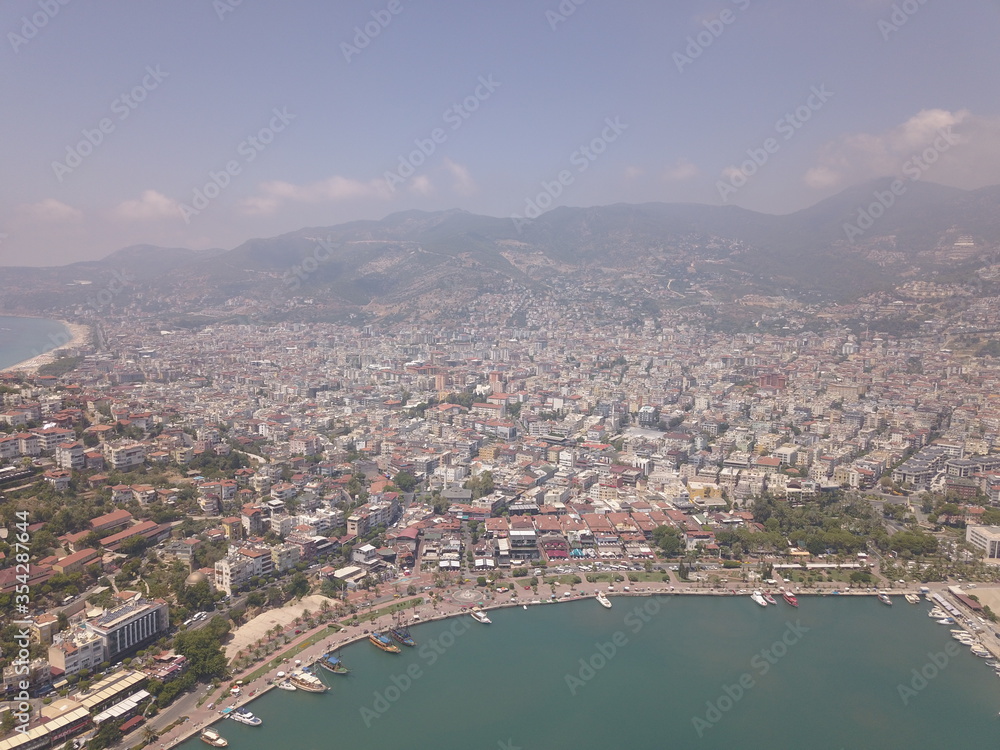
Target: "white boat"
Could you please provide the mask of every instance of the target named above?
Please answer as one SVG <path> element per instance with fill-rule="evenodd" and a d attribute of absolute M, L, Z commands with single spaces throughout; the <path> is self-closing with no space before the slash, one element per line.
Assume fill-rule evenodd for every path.
<path fill-rule="evenodd" d="M 888 606 L 892 606 L 892 600 L 887 594 L 883 592 L 879 592 L 877 595 L 879 601 L 884 604 Z"/>
<path fill-rule="evenodd" d="M 200 735 L 200 739 L 213 747 L 221 748 L 227 746 L 228 744 L 227 740 L 221 736 L 218 732 L 210 728 L 205 728 Z"/>
<path fill-rule="evenodd" d="M 955 620 L 950 617 L 945 617 L 940 619 L 934 620 L 939 624 L 947 625 L 951 625 L 955 624 Z"/>
<path fill-rule="evenodd" d="M 317 676 L 305 671 L 293 672 L 289 679 L 292 685 L 298 689 L 310 692 L 325 692 L 329 689 Z"/>
<path fill-rule="evenodd" d="M 907 602 L 914 605 L 919 603 L 919 596 L 912 594 L 905 594 L 904 597 Z"/>
<path fill-rule="evenodd" d="M 288 691 L 294 691 L 298 689 L 289 681 L 283 680 L 275 684 L 277 688 Z"/>
<path fill-rule="evenodd" d="M 478 608 L 474 608 L 470 614 L 477 622 L 484 624 L 490 624 L 492 622 L 485 612 Z"/>
<path fill-rule="evenodd" d="M 603 592 L 597 592 L 595 597 L 602 606 L 606 608 L 612 608 L 612 603 Z"/>
<path fill-rule="evenodd" d="M 992 657 L 991 652 L 983 647 L 978 645 L 976 645 L 971 647 L 971 652 L 976 656 L 982 658 L 988 659 Z"/>
<path fill-rule="evenodd" d="M 251 726 L 259 726 L 262 724 L 262 720 L 247 709 L 238 709 L 229 713 L 229 718 L 241 723 Z"/>
<path fill-rule="evenodd" d="M 766 608 L 769 605 L 763 596 L 760 591 L 753 591 L 751 595 L 750 595 L 752 600 L 759 605 Z"/>
<path fill-rule="evenodd" d="M 776 601 L 770 593 L 765 591 L 762 595 L 766 602 L 770 605 L 776 605 Z"/>
<path fill-rule="evenodd" d="M 935 619 L 939 619 L 947 616 L 946 612 L 938 607 L 934 607 L 927 613 L 928 617 Z"/>

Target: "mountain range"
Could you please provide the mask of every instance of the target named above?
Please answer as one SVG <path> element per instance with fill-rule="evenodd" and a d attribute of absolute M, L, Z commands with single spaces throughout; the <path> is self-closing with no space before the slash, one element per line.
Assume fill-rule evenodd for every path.
<path fill-rule="evenodd" d="M 969 191 L 918 181 L 895 183 L 883 178 L 857 186 L 789 215 L 769 215 L 736 207 L 673 203 L 620 204 L 585 208 L 558 207 L 528 222 L 478 215 L 461 210 L 436 212 L 404 211 L 377 221 L 358 221 L 327 227 L 309 227 L 271 238 L 252 239 L 233 249 L 204 251 L 139 245 L 119 250 L 100 260 L 49 268 L 6 267 L 0 276 L 0 297 L 4 310 L 51 309 L 53 292 L 60 306 L 138 303 L 171 298 L 203 306 L 250 298 L 265 306 L 305 296 L 332 307 L 393 309 L 448 290 L 500 288 L 511 285 L 542 288 L 589 280 L 645 279 L 651 286 L 699 290 L 726 300 L 749 294 L 815 295 L 839 300 L 897 286 L 903 279 L 967 283 L 980 270 L 996 262 L 1000 239 L 1000 185 Z"/>

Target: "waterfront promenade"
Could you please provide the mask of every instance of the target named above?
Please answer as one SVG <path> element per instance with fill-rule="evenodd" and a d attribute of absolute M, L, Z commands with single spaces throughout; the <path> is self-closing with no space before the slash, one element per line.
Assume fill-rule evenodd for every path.
<path fill-rule="evenodd" d="M 197 734 L 201 729 L 221 719 L 222 708 L 244 706 L 273 688 L 279 671 L 292 672 L 297 659 L 303 665 L 309 665 L 325 653 L 367 638 L 370 631 L 388 628 L 392 625 L 392 615 L 385 614 L 355 625 L 347 624 L 349 620 L 338 622 L 342 630 L 300 650 L 298 646 L 328 626 L 324 623 L 299 634 L 280 651 L 269 656 L 263 663 L 280 662 L 251 682 L 246 678 L 260 670 L 261 664 L 252 665 L 206 696 L 202 693 L 188 693 L 150 722 L 153 727 L 165 726 L 183 717 L 187 719 L 156 739 L 150 747 L 170 748 Z M 556 599 L 551 599 L 548 584 L 539 584 L 537 593 L 516 584 L 518 580 L 503 583 L 516 586 L 506 593 L 497 593 L 467 585 L 455 585 L 422 593 L 425 600 L 414 608 L 404 610 L 407 623 L 428 622 L 458 616 L 467 616 L 472 606 L 481 606 L 486 609 L 543 605 L 594 597 L 599 590 L 612 597 L 664 595 L 691 596 L 735 596 L 744 596 L 751 607 L 748 594 L 758 585 L 742 583 L 744 590 L 712 588 L 700 583 L 681 581 L 617 584 L 583 582 L 574 586 L 556 585 Z M 829 583 L 804 589 L 790 584 L 786 587 L 807 607 L 810 598 L 818 596 L 867 596 L 875 599 L 876 589 L 849 589 Z M 906 606 L 901 594 L 918 592 L 915 585 L 892 590 L 897 606 Z M 141 742 L 141 730 L 126 737 L 119 747 L 130 748 Z M 383 601 L 382 606 L 394 605 L 403 606 L 421 597 L 417 596 Z M 1000 642 L 991 636 L 984 645 L 1000 657 Z M 241 695 L 233 699 L 229 692 L 229 685 L 242 680 Z M 932 592 L 947 592 L 947 584 L 930 584 Z M 426 601 L 427 594 L 436 594 L 441 601 Z M 872 606 L 885 606 L 873 601 Z M 779 601 L 778 607 L 788 608 Z"/>

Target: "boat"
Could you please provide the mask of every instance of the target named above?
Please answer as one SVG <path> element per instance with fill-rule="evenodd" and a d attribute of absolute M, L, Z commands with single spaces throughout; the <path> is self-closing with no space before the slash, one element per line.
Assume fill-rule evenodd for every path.
<path fill-rule="evenodd" d="M 402 622 L 400 613 L 397 619 L 396 625 L 388 630 L 389 635 L 400 644 L 410 647 L 416 647 L 416 642 L 412 637 L 407 627 Z"/>
<path fill-rule="evenodd" d="M 490 624 L 492 622 L 485 612 L 477 607 L 472 610 L 471 615 L 476 621 L 482 624 Z"/>
<path fill-rule="evenodd" d="M 318 661 L 319 665 L 328 671 L 337 674 L 346 675 L 350 671 L 345 667 L 340 659 L 332 652 L 328 652 L 321 657 Z"/>
<path fill-rule="evenodd" d="M 776 601 L 770 592 L 763 592 L 763 596 L 768 605 L 776 605 Z"/>
<path fill-rule="evenodd" d="M 767 601 L 764 598 L 760 591 L 752 591 L 751 598 L 754 602 L 763 607 L 767 607 L 768 605 Z"/>
<path fill-rule="evenodd" d="M 879 592 L 877 595 L 879 601 L 888 606 L 892 606 L 892 600 L 887 594 L 883 592 Z"/>
<path fill-rule="evenodd" d="M 934 607 L 927 613 L 929 618 L 930 617 L 934 619 L 939 619 L 948 615 L 944 610 L 937 607 Z"/>
<path fill-rule="evenodd" d="M 313 674 L 303 670 L 292 673 L 289 680 L 293 686 L 300 690 L 311 692 L 326 692 L 329 688 Z"/>
<path fill-rule="evenodd" d="M 918 604 L 920 600 L 918 595 L 912 594 L 905 594 L 904 597 L 907 602 L 911 604 Z"/>
<path fill-rule="evenodd" d="M 378 631 L 374 631 L 369 634 L 369 641 L 374 645 L 384 651 L 390 653 L 400 653 L 400 648 L 394 644 L 390 637 Z"/>
<path fill-rule="evenodd" d="M 216 731 L 210 728 L 205 728 L 200 735 L 201 740 L 214 747 L 226 747 L 229 742 Z"/>
<path fill-rule="evenodd" d="M 979 645 L 975 645 L 971 647 L 971 652 L 976 656 L 981 658 L 988 659 L 992 658 L 992 653 L 985 648 Z"/>
<path fill-rule="evenodd" d="M 229 718 L 241 723 L 251 726 L 259 726 L 262 724 L 262 720 L 247 709 L 244 708 L 235 710 L 229 713 Z"/>
<path fill-rule="evenodd" d="M 946 617 L 935 620 L 938 624 L 951 625 L 955 624 L 955 620 L 951 617 Z"/>
<path fill-rule="evenodd" d="M 611 608 L 612 604 L 605 594 L 602 592 L 597 592 L 596 597 L 597 601 L 605 608 Z"/>
<path fill-rule="evenodd" d="M 298 689 L 288 680 L 283 680 L 275 684 L 277 688 L 288 691 L 294 691 Z"/>
<path fill-rule="evenodd" d="M 790 592 L 786 591 L 782 593 L 782 597 L 785 602 L 794 607 L 798 607 L 798 601 L 796 596 Z"/>

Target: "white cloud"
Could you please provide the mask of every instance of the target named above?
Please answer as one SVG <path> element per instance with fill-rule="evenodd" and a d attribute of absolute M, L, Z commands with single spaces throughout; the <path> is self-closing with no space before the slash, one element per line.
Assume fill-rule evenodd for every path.
<path fill-rule="evenodd" d="M 273 181 L 261 183 L 259 189 L 261 194 L 244 200 L 242 204 L 245 211 L 254 214 L 271 214 L 284 202 L 315 203 L 338 202 L 361 198 L 389 199 L 392 192 L 385 180 L 377 179 L 366 182 L 340 176 L 334 176 L 327 179 L 302 185 L 298 185 L 283 181 Z"/>
<path fill-rule="evenodd" d="M 420 176 L 413 177 L 409 184 L 408 189 L 414 194 L 424 196 L 431 194 L 434 189 L 430 179 L 425 175 L 418 175 Z"/>
<path fill-rule="evenodd" d="M 477 187 L 469 172 L 468 168 L 446 157 L 444 160 L 444 165 L 454 179 L 453 187 L 459 193 L 463 195 L 469 195 L 477 192 Z"/>
<path fill-rule="evenodd" d="M 633 180 L 638 178 L 644 174 L 644 170 L 642 168 L 632 165 L 625 167 L 624 175 L 627 180 Z"/>
<path fill-rule="evenodd" d="M 684 181 L 696 177 L 700 172 L 697 166 L 691 162 L 683 158 L 678 160 L 664 171 L 664 178 L 668 181 L 675 182 Z"/>
<path fill-rule="evenodd" d="M 78 221 L 83 218 L 83 213 L 79 210 L 57 200 L 49 198 L 35 203 L 21 204 L 16 207 L 17 212 L 28 220 L 40 222 L 65 222 Z"/>
<path fill-rule="evenodd" d="M 179 204 L 174 200 L 154 190 L 149 189 L 142 192 L 139 199 L 128 200 L 121 203 L 113 209 L 113 215 L 117 218 L 132 221 L 141 221 L 156 220 L 166 218 L 181 218 Z"/>
<path fill-rule="evenodd" d="M 882 133 L 855 133 L 842 136 L 822 146 L 815 164 L 804 173 L 803 180 L 807 186 L 820 190 L 838 189 L 876 177 L 897 176 L 908 161 L 918 157 L 944 133 L 950 133 L 955 144 L 941 153 L 926 175 L 927 180 L 969 189 L 995 184 L 1000 162 L 1000 118 L 977 116 L 966 110 L 925 109 L 904 122 Z"/>

